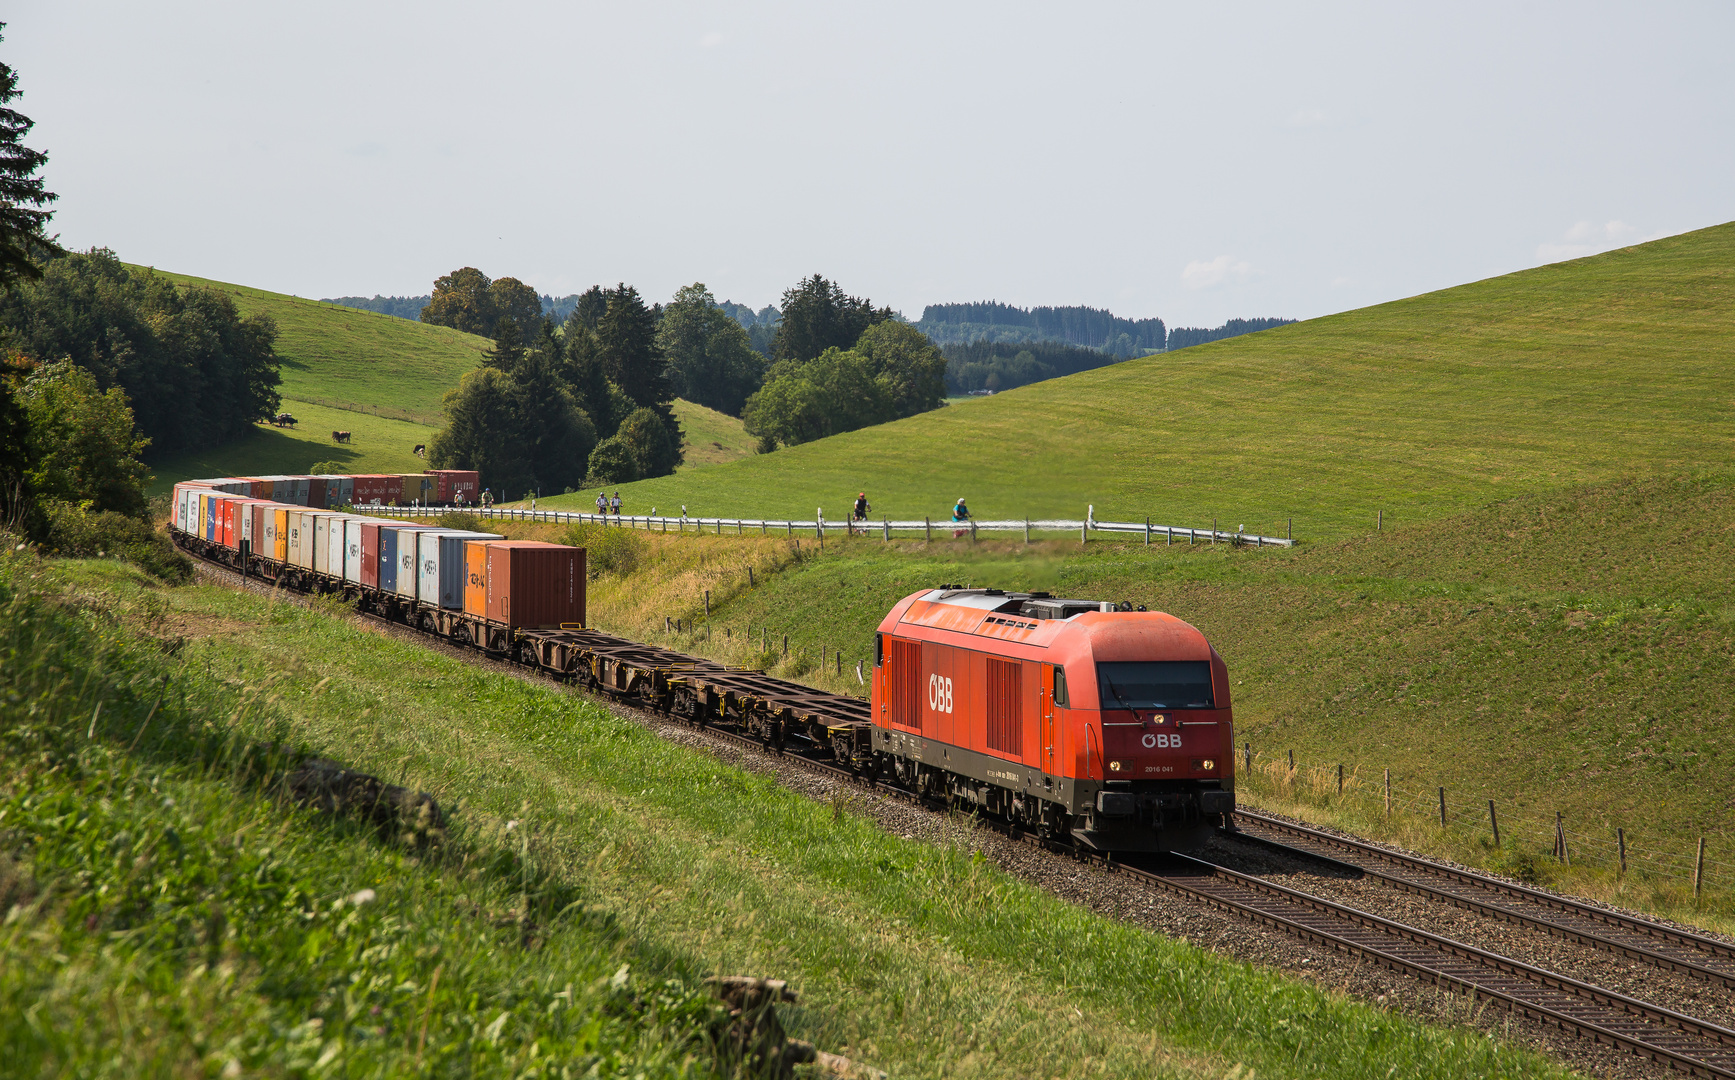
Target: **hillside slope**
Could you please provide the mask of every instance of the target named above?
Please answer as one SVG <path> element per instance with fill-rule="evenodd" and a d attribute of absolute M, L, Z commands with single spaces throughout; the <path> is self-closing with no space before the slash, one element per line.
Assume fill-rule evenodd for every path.
<path fill-rule="evenodd" d="M 468 371 L 478 366 L 491 342 L 479 336 L 368 311 L 155 269 L 154 272 L 171 280 L 217 290 L 230 295 L 244 314 L 270 314 L 279 328 L 277 351 L 282 360 L 282 395 L 286 402 L 306 402 L 429 425 L 440 423 L 440 399 Z"/>
<path fill-rule="evenodd" d="M 1497 498 L 1644 471 L 1685 471 L 1726 454 L 1729 402 L 1735 399 L 1735 223 L 1123 364 L 1006 392 L 966 409 L 952 408 L 695 473 L 641 482 L 627 496 L 633 506 L 686 504 L 693 513 L 808 515 L 819 505 L 838 518 L 855 492 L 867 488 L 878 513 L 907 518 L 941 514 L 961 495 L 981 517 L 1081 516 L 1092 503 L 1100 516 L 1144 517 L 1185 526 L 1221 522 L 1279 534 L 1292 515 L 1298 537 L 1319 540 L 1370 531 L 1381 508 L 1389 525 L 1461 512 Z"/>

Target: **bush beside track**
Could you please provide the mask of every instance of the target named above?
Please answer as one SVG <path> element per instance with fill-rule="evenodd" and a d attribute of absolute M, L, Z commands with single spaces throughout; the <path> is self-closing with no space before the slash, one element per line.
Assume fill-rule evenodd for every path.
<path fill-rule="evenodd" d="M 795 1032 L 903 1075 L 1222 1075 L 1241 1062 L 1267 1075 L 1554 1075 L 1549 1065 L 1470 1033 L 1440 1031 L 1079 911 L 984 865 L 968 851 L 899 840 L 842 807 L 821 806 L 701 752 L 669 744 L 558 689 L 484 671 L 383 635 L 337 608 L 209 587 L 163 589 L 113 563 L 56 563 L 28 571 L 7 567 L 9 649 L 41 648 L 42 665 L 5 667 L 8 729 L 24 720 L 24 698 L 54 703 L 54 737 L 98 774 L 32 771 L 8 778 L 7 800 L 47 793 L 76 808 L 81 783 L 110 792 L 118 824 L 169 864 L 172 827 L 184 853 L 270 850 L 320 904 L 372 887 L 376 901 L 344 912 L 363 930 L 403 934 L 406 948 L 381 950 L 386 978 L 351 984 L 338 937 L 325 995 L 307 996 L 292 959 L 273 949 L 294 937 L 229 935 L 217 967 L 227 996 L 169 1000 L 205 961 L 200 892 L 167 893 L 152 919 L 189 928 L 191 948 L 92 933 L 71 909 L 54 906 L 65 878 L 114 855 L 104 844 L 74 840 L 41 860 L 7 818 L 8 848 L 45 905 L 12 916 L 4 970 L 55 977 L 54 950 L 74 959 L 82 993 L 124 1000 L 140 986 L 103 959 L 113 954 L 163 987 L 142 1010 L 163 1060 L 194 1061 L 246 1032 L 281 1049 L 316 1016 L 349 1039 L 315 1073 L 369 1060 L 409 1066 L 419 1012 L 397 1010 L 402 976 L 424 993 L 442 970 L 429 1027 L 477 1053 L 517 1051 L 550 1022 L 501 1004 L 501 995 L 566 992 L 606 1018 L 607 976 L 628 962 L 639 987 L 702 972 L 744 970 L 793 978 L 805 1002 L 786 1017 Z M 455 812 L 452 841 L 471 857 L 436 861 L 276 809 L 215 757 L 175 756 L 179 730 L 216 744 L 290 738 L 438 795 Z M 522 953 L 488 935 L 517 939 L 522 896 L 545 888 L 582 901 L 563 916 L 536 920 L 547 940 Z M 126 751 L 161 674 L 170 674 L 175 722 Z M 113 1047 L 122 1023 L 61 997 L 54 1017 Z M 607 1028 L 649 1060 L 680 1042 L 678 1000 L 663 1032 Z M 70 636 L 45 634 L 22 616 L 21 602 L 51 606 Z M 13 673 L 56 667 L 64 698 Z M 110 696 L 94 744 L 82 740 L 95 694 Z M 10 1047 L 38 1038 L 21 1019 L 5 1035 Z M 223 917 L 232 928 L 247 918 L 244 900 Z M 542 1061 L 571 1047 L 548 1035 Z M 482 996 L 466 1007 L 460 986 Z"/>

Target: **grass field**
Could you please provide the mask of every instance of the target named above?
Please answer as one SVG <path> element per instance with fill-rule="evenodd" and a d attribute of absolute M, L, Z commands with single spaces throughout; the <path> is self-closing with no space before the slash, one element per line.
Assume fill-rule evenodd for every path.
<path fill-rule="evenodd" d="M 429 465 L 413 453 L 414 445 L 430 443 L 436 428 L 407 421 L 299 402 L 287 404 L 299 422 L 294 430 L 260 423 L 246 439 L 217 448 L 166 455 L 149 462 L 155 477 L 149 491 L 153 495 L 169 490 L 176 481 L 236 475 L 303 474 L 316 462 L 336 462 L 342 472 L 363 473 L 423 472 Z M 334 429 L 351 431 L 351 443 L 338 445 L 331 436 Z"/>
<path fill-rule="evenodd" d="M 286 409 L 301 416 L 295 406 L 307 403 L 437 426 L 441 419 L 441 397 L 456 386 L 462 375 L 478 366 L 491 343 L 479 336 L 376 313 L 208 279 L 154 270 L 170 280 L 210 288 L 230 295 L 244 315 L 267 314 L 276 321 L 279 333 L 276 349 L 282 360 L 282 393 Z"/>
<path fill-rule="evenodd" d="M 1499 501 L 1472 512 L 1291 551 L 1077 542 L 828 540 L 822 556 L 813 540 L 669 534 L 509 524 L 509 534 L 587 544 L 601 573 L 591 588 L 592 620 L 606 630 L 756 667 L 835 691 L 861 695 L 854 662 L 872 657 L 875 626 L 898 597 L 946 581 L 1140 603 L 1179 615 L 1206 631 L 1233 673 L 1238 737 L 1259 754 L 1249 790 L 1261 801 L 1479 865 L 1514 872 L 1690 921 L 1735 931 L 1735 807 L 1725 782 L 1735 764 L 1735 643 L 1735 477 L 1720 473 L 1615 482 Z M 1288 750 L 1326 779 L 1346 768 L 1346 799 L 1287 774 Z M 1575 855 L 1570 869 L 1549 858 L 1556 812 L 1563 814 Z M 1695 904 L 1689 882 L 1694 844 L 1708 837 L 1706 893 Z M 1634 874 L 1616 882 L 1615 828 L 1625 829 Z M 1488 799 L 1498 800 L 1504 847 L 1490 848 L 1485 810 Z M 1391 769 L 1401 812 L 1385 820 L 1381 784 Z M 1436 789 L 1447 787 L 1452 829 L 1438 829 Z M 663 620 L 678 619 L 691 630 L 670 634 Z"/>
<path fill-rule="evenodd" d="M 756 440 L 746 434 L 740 419 L 695 403 L 678 399 L 674 404 L 675 414 L 683 430 L 685 458 L 681 471 L 740 459 L 754 454 Z"/>
<path fill-rule="evenodd" d="M 0 1025 L 12 1062 L 42 1076 L 118 1060 L 155 1062 L 165 1075 L 217 1074 L 229 1065 L 274 1072 L 574 1075 L 710 1075 L 703 1048 L 691 1042 L 690 988 L 706 973 L 746 973 L 788 978 L 803 1000 L 783 1013 L 793 1033 L 902 1076 L 1555 1076 L 1560 1070 L 1472 1031 L 1436 1029 L 1073 907 L 999 872 L 971 850 L 967 830 L 938 845 L 891 835 L 843 805 L 823 806 L 699 751 L 663 741 L 558 688 L 483 671 L 386 636 L 345 616 L 209 586 L 161 590 L 113 561 L 33 567 L 13 559 L 7 581 L 73 610 L 46 617 L 8 597 L 7 652 L 28 662 L 0 667 L 0 690 L 26 691 L 36 709 L 0 695 L 7 745 L 29 742 L 28 762 L 0 777 L 0 804 L 33 841 L 13 854 L 4 883 L 29 890 L 0 944 Z M 433 859 L 284 810 L 248 786 L 257 773 L 225 748 L 263 739 L 300 741 L 347 763 L 434 792 L 455 814 L 450 853 Z M 147 702 L 163 678 L 170 709 L 146 733 Z M 71 647 L 100 628 L 101 654 Z M 152 641 L 184 641 L 171 658 Z M 367 887 L 373 901 L 335 902 Z"/>
<path fill-rule="evenodd" d="M 1461 513 L 1496 499 L 1640 473 L 1683 472 L 1727 457 L 1729 410 L 1735 387 L 1728 343 L 1735 335 L 1735 225 L 1724 226 L 1057 379 L 901 421 L 692 473 L 641 482 L 623 495 L 635 506 L 687 504 L 693 513 L 785 517 L 823 508 L 839 518 L 856 491 L 867 489 L 877 512 L 900 518 L 941 514 L 961 495 L 980 517 L 1082 516 L 1091 503 L 1100 515 L 1202 527 L 1213 519 L 1278 536 L 1292 516 L 1298 538 L 1321 541 L 1371 532 L 1382 508 L 1388 524 L 1414 523 Z"/>

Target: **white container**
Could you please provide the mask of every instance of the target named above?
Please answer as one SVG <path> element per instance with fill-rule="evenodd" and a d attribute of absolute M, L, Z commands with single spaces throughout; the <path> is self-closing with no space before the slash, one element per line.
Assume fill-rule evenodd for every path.
<path fill-rule="evenodd" d="M 465 542 L 477 540 L 504 539 L 496 534 L 457 530 L 425 530 L 417 537 L 418 549 L 417 598 L 420 602 L 449 610 L 463 609 L 466 578 Z"/>

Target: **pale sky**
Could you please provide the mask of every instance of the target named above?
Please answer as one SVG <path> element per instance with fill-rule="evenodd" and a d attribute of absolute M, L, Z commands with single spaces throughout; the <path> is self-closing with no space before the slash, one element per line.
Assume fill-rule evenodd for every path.
<path fill-rule="evenodd" d="M 811 272 L 918 318 L 925 303 L 995 299 L 1019 305 L 1084 304 L 1195 327 L 1235 316 L 1311 317 L 1735 219 L 1735 4 L 787 4 L 246 2 L 14 0 L 0 55 L 18 71 L 49 188 L 61 194 L 54 227 L 70 247 L 109 246 L 129 261 L 306 296 L 425 294 L 436 276 L 468 264 L 557 295 L 624 280 L 656 300 L 693 281 L 758 308 Z"/>

